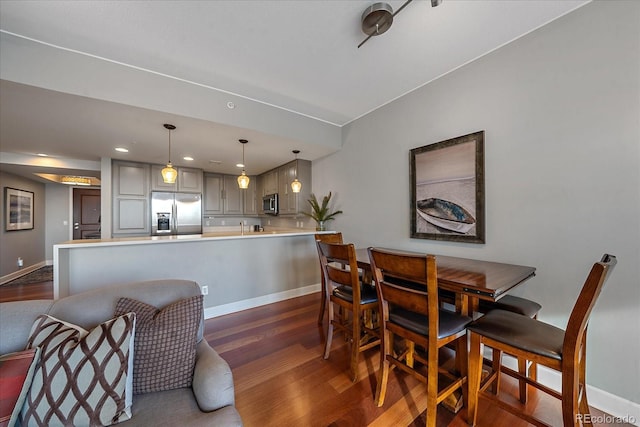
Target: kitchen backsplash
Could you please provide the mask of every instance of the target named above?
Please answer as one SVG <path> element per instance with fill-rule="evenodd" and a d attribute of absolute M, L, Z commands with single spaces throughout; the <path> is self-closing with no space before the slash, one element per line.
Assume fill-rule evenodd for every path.
<path fill-rule="evenodd" d="M 241 231 L 240 223 L 242 222 L 246 230 L 252 229 L 255 224 L 263 227 L 268 232 L 270 228 L 285 229 L 294 229 L 315 230 L 316 225 L 314 220 L 307 217 L 299 218 L 277 217 L 231 217 L 227 216 L 221 217 L 205 216 L 203 219 L 203 233 L 234 231 Z"/>

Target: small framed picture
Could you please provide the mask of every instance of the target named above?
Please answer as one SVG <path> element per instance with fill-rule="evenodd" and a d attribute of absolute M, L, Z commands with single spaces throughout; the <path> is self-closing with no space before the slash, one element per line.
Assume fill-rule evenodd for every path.
<path fill-rule="evenodd" d="M 478 243 L 485 243 L 484 192 L 484 130 L 471 134 L 412 149 L 410 153 L 411 205 L 411 237 L 425 239 Z"/>
<path fill-rule="evenodd" d="M 29 230 L 34 228 L 34 193 L 30 191 L 21 190 L 8 187 L 5 187 L 5 231 Z"/>

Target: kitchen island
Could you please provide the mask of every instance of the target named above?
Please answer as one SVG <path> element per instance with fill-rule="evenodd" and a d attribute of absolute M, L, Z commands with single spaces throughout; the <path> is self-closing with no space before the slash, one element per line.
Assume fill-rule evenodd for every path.
<path fill-rule="evenodd" d="M 54 246 L 54 299 L 97 288 L 136 281 L 169 278 L 194 280 L 201 286 L 204 295 L 205 317 L 210 318 L 314 292 L 320 291 L 320 273 L 314 237 L 316 230 L 281 229 L 264 232 L 235 232 L 231 231 L 180 236 L 162 236 L 71 241 Z"/>

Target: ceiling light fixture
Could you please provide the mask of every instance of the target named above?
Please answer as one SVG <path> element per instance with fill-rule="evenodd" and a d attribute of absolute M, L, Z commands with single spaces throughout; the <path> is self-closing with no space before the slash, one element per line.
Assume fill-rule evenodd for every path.
<path fill-rule="evenodd" d="M 91 179 L 87 177 L 79 176 L 62 176 L 60 180 L 62 184 L 70 185 L 89 186 L 91 185 Z"/>
<path fill-rule="evenodd" d="M 297 175 L 298 166 L 296 162 L 295 177 L 295 178 L 293 182 L 291 182 L 291 186 L 293 193 L 298 193 L 301 191 L 302 187 L 302 183 L 298 180 Z M 295 156 L 295 160 L 297 161 L 297 156 L 300 152 L 300 150 L 292 150 Z"/>
<path fill-rule="evenodd" d="M 242 173 L 237 179 L 238 184 L 240 189 L 247 189 L 249 185 L 250 179 L 250 178 L 246 175 L 244 167 L 245 163 L 244 155 L 245 145 L 249 141 L 245 139 L 240 139 L 239 141 L 242 145 L 242 162 L 243 168 Z"/>
<path fill-rule="evenodd" d="M 127 153 L 130 151 L 126 148 L 124 147 L 117 147 L 116 146 L 115 151 L 123 153 Z"/>
<path fill-rule="evenodd" d="M 363 32 L 367 34 L 367 38 L 358 45 L 358 49 L 372 37 L 383 34 L 390 28 L 393 22 L 393 18 L 409 4 L 413 0 L 408 0 L 395 12 L 393 12 L 392 8 L 388 3 L 378 2 L 366 8 L 361 17 L 361 27 Z M 431 0 L 432 7 L 435 7 L 441 4 L 442 0 Z"/>
<path fill-rule="evenodd" d="M 163 179 L 164 183 L 168 183 L 172 184 L 176 182 L 177 174 L 177 170 L 172 166 L 171 159 L 171 131 L 176 129 L 175 125 L 169 124 L 162 125 L 169 131 L 169 149 L 168 162 L 165 168 L 163 168 L 161 172 Z"/>

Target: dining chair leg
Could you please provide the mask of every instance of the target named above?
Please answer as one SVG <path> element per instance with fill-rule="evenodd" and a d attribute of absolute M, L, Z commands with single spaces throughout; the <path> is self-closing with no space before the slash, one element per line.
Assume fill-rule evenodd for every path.
<path fill-rule="evenodd" d="M 526 404 L 528 399 L 527 388 L 527 383 L 523 380 L 519 378 L 519 399 L 521 403 Z M 526 359 L 519 357 L 517 361 L 518 363 L 518 370 L 521 375 L 527 376 L 527 367 L 528 363 Z"/>
<path fill-rule="evenodd" d="M 471 332 L 470 337 L 468 368 L 468 377 L 467 386 L 468 390 L 467 411 L 467 419 L 468 425 L 473 427 L 476 423 L 479 392 L 482 370 L 482 364 L 483 360 L 481 346 L 480 336 Z"/>
<path fill-rule="evenodd" d="M 320 309 L 318 317 L 318 322 L 317 320 L 318 325 L 322 325 L 325 313 L 326 307 L 326 293 L 324 287 L 324 285 L 322 285 L 323 289 L 321 290 L 322 296 L 321 294 Z"/>
<path fill-rule="evenodd" d="M 500 382 L 502 359 L 501 361 L 502 355 L 502 350 L 492 349 L 492 369 L 495 374 L 495 379 L 491 385 L 491 392 L 497 395 L 500 391 Z"/>
<path fill-rule="evenodd" d="M 579 367 L 571 372 L 563 372 L 562 379 L 562 406 L 563 426 L 579 426 L 581 423 L 581 416 L 579 416 L 579 382 L 576 376 L 577 371 L 579 371 Z"/>
<path fill-rule="evenodd" d="M 358 310 L 354 310 L 352 314 L 353 329 L 352 327 L 353 334 L 351 338 L 351 343 L 350 369 L 351 379 L 353 383 L 357 382 L 358 378 L 358 363 L 360 343 L 361 329 L 360 313 Z"/>
<path fill-rule="evenodd" d="M 330 301 L 328 304 L 328 325 L 326 338 L 325 343 L 324 355 L 324 359 L 328 359 L 331 349 L 333 335 L 334 329 L 333 325 L 334 321 L 334 309 L 333 305 Z"/>
<path fill-rule="evenodd" d="M 438 348 L 430 348 L 428 351 L 428 364 L 427 369 L 428 371 L 427 378 L 431 379 L 426 383 L 427 391 L 426 425 L 426 427 L 436 427 L 437 416 L 438 380 L 439 369 L 438 358 Z"/>
<path fill-rule="evenodd" d="M 384 403 L 390 366 L 387 356 L 393 349 L 393 334 L 386 330 L 381 338 L 380 349 L 381 350 L 380 361 L 379 376 L 374 400 L 377 407 L 381 407 Z"/>
<path fill-rule="evenodd" d="M 458 339 L 456 345 L 456 368 L 462 378 L 467 377 L 468 382 L 468 361 L 469 355 L 468 351 L 469 345 L 468 341 L 468 337 L 469 336 L 465 335 Z M 463 404 L 468 402 L 468 386 L 462 385 Z"/>

